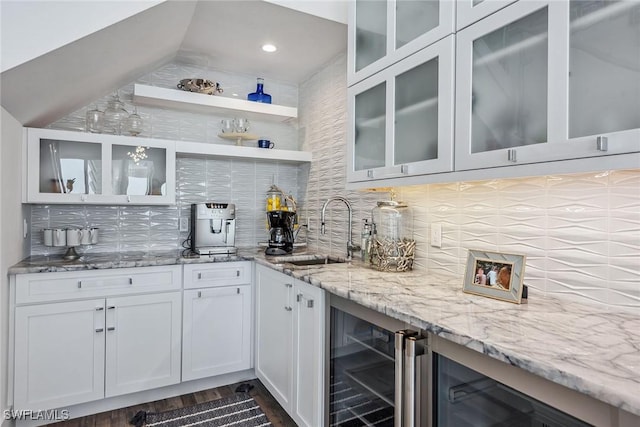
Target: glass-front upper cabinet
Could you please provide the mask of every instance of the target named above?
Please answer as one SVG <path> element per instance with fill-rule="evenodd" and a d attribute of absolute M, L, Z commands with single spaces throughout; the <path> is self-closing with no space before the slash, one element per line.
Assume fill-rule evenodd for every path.
<path fill-rule="evenodd" d="M 349 142 L 347 182 L 355 182 L 452 171 L 453 125 L 453 36 L 449 36 L 348 89 Z"/>
<path fill-rule="evenodd" d="M 162 141 L 140 138 L 44 129 L 28 128 L 26 132 L 27 156 L 26 181 L 24 201 L 28 203 L 60 203 L 71 204 L 78 203 L 101 204 L 175 204 L 175 144 L 171 141 Z"/>
<path fill-rule="evenodd" d="M 482 169 L 490 167 L 571 159 L 640 151 L 640 125 L 638 115 L 640 104 L 640 23 L 638 2 L 528 1 L 514 3 L 457 33 L 456 82 L 456 170 Z"/>
<path fill-rule="evenodd" d="M 512 3 L 517 0 L 456 0 L 456 29 L 457 31 L 495 12 Z"/>
<path fill-rule="evenodd" d="M 348 86 L 352 85 L 397 62 L 403 58 L 441 39 L 454 32 L 454 2 L 446 0 L 356 0 L 350 3 L 348 41 Z"/>

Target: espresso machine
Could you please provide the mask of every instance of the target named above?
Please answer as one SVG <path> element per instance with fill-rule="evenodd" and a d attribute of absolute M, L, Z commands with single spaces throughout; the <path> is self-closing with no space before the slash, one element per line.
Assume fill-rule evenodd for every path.
<path fill-rule="evenodd" d="M 205 202 L 207 203 L 191 204 L 191 248 L 192 252 L 203 255 L 230 254 L 236 254 L 237 250 L 235 246 L 235 205 L 228 203 Z"/>
<path fill-rule="evenodd" d="M 267 211 L 267 216 L 269 227 L 269 237 L 268 246 L 265 252 L 266 255 L 286 255 L 292 253 L 294 240 L 294 227 L 296 220 L 296 212 L 292 211 L 278 210 Z"/>

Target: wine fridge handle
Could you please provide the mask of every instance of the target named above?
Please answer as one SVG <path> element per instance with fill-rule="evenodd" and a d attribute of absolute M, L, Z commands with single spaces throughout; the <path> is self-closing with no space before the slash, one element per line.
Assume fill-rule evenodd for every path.
<path fill-rule="evenodd" d="M 395 376 L 394 417 L 394 427 L 402 427 L 403 405 L 403 395 L 404 359 L 405 330 L 402 330 L 395 332 Z"/>
<path fill-rule="evenodd" d="M 416 386 L 417 382 L 416 373 L 416 365 L 417 357 L 424 355 L 424 344 L 426 341 L 424 337 L 418 334 L 409 336 L 405 339 L 404 365 L 404 375 L 403 408 L 404 412 L 403 417 L 403 427 L 414 427 L 420 423 L 416 424 L 416 413 L 417 393 Z"/>

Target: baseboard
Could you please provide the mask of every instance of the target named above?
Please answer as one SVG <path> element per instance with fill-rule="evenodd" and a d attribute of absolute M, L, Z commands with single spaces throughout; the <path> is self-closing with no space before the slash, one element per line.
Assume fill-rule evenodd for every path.
<path fill-rule="evenodd" d="M 255 371 L 251 369 L 243 371 L 207 378 L 185 382 L 157 389 L 149 390 L 100 400 L 58 409 L 58 413 L 61 414 L 63 410 L 68 411 L 69 419 L 77 418 L 85 416 L 139 404 L 196 392 L 249 380 L 256 378 Z M 15 424 L 7 424 L 3 421 L 0 427 L 28 427 L 45 425 L 55 420 L 17 420 Z M 55 410 L 50 412 L 55 414 Z M 12 420 L 7 420 L 12 423 Z"/>

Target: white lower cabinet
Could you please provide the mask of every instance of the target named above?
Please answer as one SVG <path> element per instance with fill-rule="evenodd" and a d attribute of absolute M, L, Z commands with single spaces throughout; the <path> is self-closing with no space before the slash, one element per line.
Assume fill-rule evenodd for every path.
<path fill-rule="evenodd" d="M 212 376 L 251 368 L 251 285 L 236 286 L 184 291 L 184 305 L 182 377 L 183 381 Z"/>
<path fill-rule="evenodd" d="M 53 408 L 100 399 L 104 394 L 105 336 L 104 299 L 68 302 L 31 306 L 17 307 L 15 313 L 15 372 L 14 405 L 16 409 Z"/>
<path fill-rule="evenodd" d="M 182 381 L 192 380 L 245 370 L 252 368 L 252 331 L 253 317 L 251 277 L 252 273 L 252 263 L 247 261 L 206 264 L 192 264 L 184 266 L 183 275 L 184 296 L 183 303 Z"/>
<path fill-rule="evenodd" d="M 180 266 L 167 266 L 79 272 L 43 273 L 19 275 L 12 281 L 16 298 L 13 337 L 13 382 L 14 408 L 18 410 L 58 408 L 93 401 L 100 399 L 180 383 L 181 315 Z M 46 292 L 48 298 L 22 292 L 26 289 L 46 289 L 39 286 L 31 286 L 49 280 Z M 84 285 L 99 278 L 103 286 L 93 287 Z M 127 276 L 126 285 L 121 285 L 119 278 Z M 160 292 L 152 292 L 155 284 Z"/>
<path fill-rule="evenodd" d="M 180 383 L 181 305 L 180 291 L 171 293 L 131 296 L 107 299 L 106 316 L 106 345 L 105 396 L 108 397 Z"/>
<path fill-rule="evenodd" d="M 324 395 L 325 294 L 323 290 L 268 268 L 256 264 L 256 361 L 255 368 L 257 376 L 299 426 L 323 426 Z"/>

